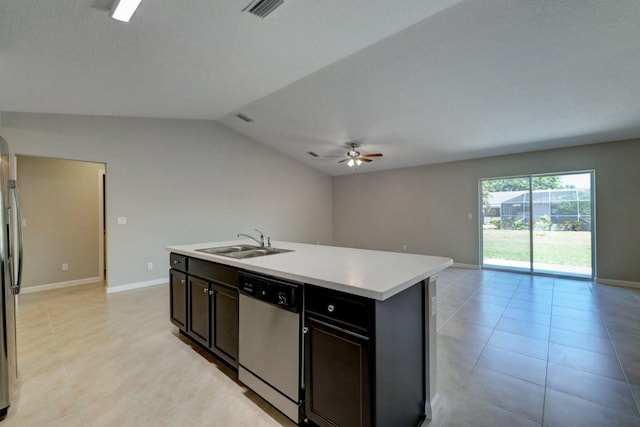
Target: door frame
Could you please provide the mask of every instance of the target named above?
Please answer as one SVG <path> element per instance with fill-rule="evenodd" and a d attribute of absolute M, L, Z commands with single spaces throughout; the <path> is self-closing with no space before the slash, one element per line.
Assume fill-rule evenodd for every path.
<path fill-rule="evenodd" d="M 596 185 L 595 170 L 591 169 L 573 171 L 527 174 L 508 176 L 487 177 L 478 179 L 478 211 L 479 247 L 480 269 L 497 270 L 524 273 L 534 275 L 566 277 L 577 279 L 593 280 L 597 276 L 596 237 Z M 558 272 L 542 272 L 534 270 L 533 209 L 533 179 L 536 177 L 547 176 L 578 175 L 579 174 L 590 174 L 591 232 L 591 275 L 589 278 L 582 275 Z M 528 210 L 530 220 L 528 225 L 529 237 L 529 269 L 495 265 L 485 266 L 484 259 L 484 217 L 483 194 L 483 181 L 502 179 L 516 179 L 518 178 L 525 178 L 529 180 L 529 202 Z"/>

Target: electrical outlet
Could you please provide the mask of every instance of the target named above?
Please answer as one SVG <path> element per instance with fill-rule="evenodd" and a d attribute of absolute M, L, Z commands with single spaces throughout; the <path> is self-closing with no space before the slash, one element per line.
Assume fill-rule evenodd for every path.
<path fill-rule="evenodd" d="M 153 268 L 153 264 L 152 262 L 148 262 L 147 265 L 148 270 L 152 270 Z"/>
<path fill-rule="evenodd" d="M 405 244 L 402 245 L 403 250 L 407 251 L 405 250 L 407 250 L 407 245 Z"/>
<path fill-rule="evenodd" d="M 62 271 L 68 271 L 69 267 L 68 263 L 63 263 L 62 266 Z"/>
<path fill-rule="evenodd" d="M 127 218 L 125 217 L 117 217 L 117 224 L 120 225 L 126 225 L 127 222 Z"/>

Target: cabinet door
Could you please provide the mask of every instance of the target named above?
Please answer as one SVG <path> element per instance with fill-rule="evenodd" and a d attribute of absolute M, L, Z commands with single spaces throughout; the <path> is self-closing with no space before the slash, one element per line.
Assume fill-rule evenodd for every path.
<path fill-rule="evenodd" d="M 170 271 L 170 318 L 172 322 L 182 330 L 186 330 L 187 326 L 187 291 L 186 274 L 173 270 Z"/>
<path fill-rule="evenodd" d="M 369 339 L 309 317 L 306 322 L 307 329 L 305 335 L 305 411 L 308 418 L 320 427 L 367 427 L 371 425 L 370 376 L 369 354 L 370 350 Z"/>
<path fill-rule="evenodd" d="M 209 318 L 210 308 L 209 283 L 201 279 L 195 277 L 189 276 L 188 282 L 189 284 L 189 334 L 195 339 L 199 341 L 204 345 L 209 346 L 209 341 L 210 329 L 209 331 L 210 322 Z"/>
<path fill-rule="evenodd" d="M 212 285 L 213 293 L 212 298 L 211 331 L 212 337 L 211 346 L 212 350 L 231 363 L 235 365 L 237 363 L 238 349 L 238 291 L 214 284 Z"/>

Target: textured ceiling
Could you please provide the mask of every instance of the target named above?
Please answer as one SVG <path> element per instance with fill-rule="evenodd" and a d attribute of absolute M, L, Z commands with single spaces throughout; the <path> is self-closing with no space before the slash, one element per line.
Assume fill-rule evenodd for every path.
<path fill-rule="evenodd" d="M 191 0 L 187 2 L 145 0 L 128 25 L 110 19 L 106 10 L 112 1 L 32 0 L 0 0 L 0 111 L 214 119 L 331 175 L 351 173 L 351 169 L 321 156 L 340 154 L 347 139 L 361 139 L 364 152 L 383 152 L 385 156 L 357 169 L 362 172 L 640 136 L 640 4 L 637 0 L 437 1 L 289 0 L 264 20 L 240 11 L 250 0 Z M 239 111 L 255 119 L 245 124 L 235 116 Z M 307 151 L 321 155 L 313 159 Z"/>

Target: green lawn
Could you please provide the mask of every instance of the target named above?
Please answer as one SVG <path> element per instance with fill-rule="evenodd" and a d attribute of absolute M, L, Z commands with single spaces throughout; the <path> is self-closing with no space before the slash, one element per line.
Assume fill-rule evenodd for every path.
<path fill-rule="evenodd" d="M 591 232 L 559 231 L 534 231 L 534 261 L 540 263 L 585 267 L 591 267 Z M 529 262 L 529 230 L 504 230 L 484 229 L 483 236 L 484 259 L 497 259 Z"/>

